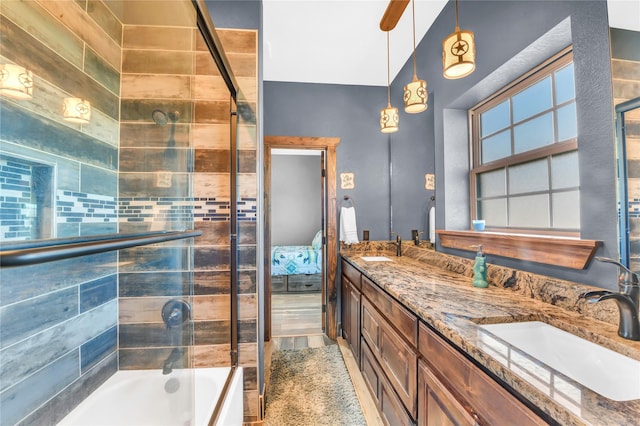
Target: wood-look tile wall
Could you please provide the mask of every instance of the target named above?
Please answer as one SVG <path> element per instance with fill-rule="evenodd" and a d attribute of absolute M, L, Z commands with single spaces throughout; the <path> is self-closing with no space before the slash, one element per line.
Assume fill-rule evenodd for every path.
<path fill-rule="evenodd" d="M 628 185 L 628 195 L 629 203 L 628 207 L 630 226 L 630 266 L 633 271 L 640 271 L 640 108 L 625 114 Z M 640 42 L 640 33 L 611 28 L 612 40 L 612 77 L 614 101 L 615 105 L 640 97 L 640 54 L 635 48 L 635 56 L 621 44 L 638 46 Z"/>
<path fill-rule="evenodd" d="M 1 152 L 55 166 L 57 186 L 66 203 L 109 196 L 119 205 L 111 207 L 118 220 L 99 223 L 86 219 L 57 223 L 57 237 L 142 230 L 201 229 L 204 234 L 194 241 L 175 242 L 121 251 L 118 259 L 115 253 L 4 271 L 0 283 L 1 346 L 0 389 L 1 424 L 12 424 L 22 420 L 27 424 L 55 423 L 118 369 L 159 367 L 176 342 L 168 333 L 159 314 L 168 299 L 185 299 L 193 306 L 193 320 L 180 335 L 176 344 L 184 346 L 184 364 L 199 367 L 229 365 L 230 320 L 229 123 L 230 97 L 188 16 L 189 8 L 157 20 L 143 10 L 126 12 L 125 7 L 139 8 L 144 2 L 131 3 L 102 0 L 0 1 L 0 62 L 17 62 L 35 73 L 34 99 L 24 101 L 1 99 Z M 255 31 L 222 31 L 235 74 L 253 111 L 239 128 L 239 269 L 239 361 L 245 369 L 245 418 L 250 421 L 258 418 L 257 359 L 256 224 L 256 172 L 257 36 Z M 62 121 L 60 102 L 66 95 L 89 99 L 93 108 L 91 122 L 83 126 Z M 171 127 L 154 124 L 151 114 L 155 110 L 179 112 L 171 147 L 167 145 Z M 158 185 L 158 171 L 171 171 L 171 185 Z M 122 25 L 123 16 L 137 16 L 137 25 Z"/>
<path fill-rule="evenodd" d="M 122 24 L 101 1 L 0 1 L 0 63 L 16 63 L 32 71 L 34 76 L 33 97 L 29 100 L 0 99 L 0 154 L 5 158 L 17 158 L 26 163 L 52 170 L 50 195 L 55 205 L 46 237 L 61 237 L 118 232 L 115 216 L 117 189 L 121 39 Z M 54 424 L 117 370 L 117 253 L 101 254 L 25 267 L 2 269 L 0 278 L 0 424 Z M 80 97 L 90 101 L 93 107 L 91 123 L 82 125 L 68 123 L 62 119 L 62 101 L 67 96 Z M 88 206 L 76 210 L 76 203 L 81 198 L 102 206 L 101 219 Z M 1 210 L 10 209 L 6 195 L 10 193 L 3 180 L 0 196 Z"/>

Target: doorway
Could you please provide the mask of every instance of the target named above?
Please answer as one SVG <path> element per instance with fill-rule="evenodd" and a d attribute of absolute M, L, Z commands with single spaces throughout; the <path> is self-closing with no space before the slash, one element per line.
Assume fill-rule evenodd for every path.
<path fill-rule="evenodd" d="M 283 299 L 278 295 L 289 293 L 290 289 L 294 291 L 301 286 L 303 290 L 316 284 L 303 281 L 307 278 L 296 277 L 291 284 L 289 278 L 278 278 L 278 274 L 272 276 L 272 256 L 278 253 L 272 253 L 272 235 L 274 218 L 272 216 L 272 199 L 277 188 L 273 187 L 272 175 L 273 161 L 273 150 L 308 150 L 318 152 L 320 159 L 318 186 L 320 186 L 320 229 L 316 230 L 309 245 L 318 247 L 321 267 L 319 290 L 314 292 L 320 298 L 320 329 L 331 339 L 337 338 L 337 287 L 335 283 L 337 264 L 336 215 L 336 176 L 335 172 L 336 156 L 336 148 L 340 141 L 338 138 L 299 137 L 277 136 L 265 136 L 265 162 L 264 166 L 265 192 L 265 245 L 264 249 L 265 291 L 264 307 L 265 317 L 265 341 L 269 341 L 274 335 L 282 335 L 282 325 L 273 323 L 272 311 L 275 299 Z M 275 263 L 273 268 L 279 268 L 280 276 L 287 274 L 282 269 L 287 267 L 287 259 L 285 254 L 282 258 L 285 265 Z M 275 241 L 282 241 L 276 234 Z M 312 300 L 307 303 L 317 306 Z M 280 328 L 274 333 L 275 325 Z M 313 252 L 308 254 L 310 258 L 314 256 Z M 294 268 L 295 264 L 288 267 Z M 300 303 L 302 298 L 297 298 Z"/>
<path fill-rule="evenodd" d="M 308 149 L 271 149 L 270 233 L 271 239 L 271 320 L 273 337 L 283 337 L 321 334 L 323 330 L 322 323 L 322 301 L 323 277 L 325 276 L 322 244 L 324 211 L 323 194 L 326 180 L 322 174 L 325 151 Z"/>

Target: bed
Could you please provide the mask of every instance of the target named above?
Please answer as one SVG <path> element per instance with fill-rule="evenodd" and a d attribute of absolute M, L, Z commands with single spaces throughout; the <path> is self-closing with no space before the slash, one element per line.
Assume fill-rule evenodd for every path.
<path fill-rule="evenodd" d="M 271 253 L 271 265 L 272 287 L 273 292 L 318 291 L 320 291 L 320 286 L 322 270 L 322 235 L 320 230 L 313 239 L 311 245 L 272 246 Z"/>

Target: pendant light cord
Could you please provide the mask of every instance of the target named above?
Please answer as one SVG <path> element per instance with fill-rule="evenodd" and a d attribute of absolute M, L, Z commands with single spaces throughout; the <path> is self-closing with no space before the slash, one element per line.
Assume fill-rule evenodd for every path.
<path fill-rule="evenodd" d="M 456 21 L 455 28 L 456 32 L 460 31 L 459 30 L 458 19 L 458 0 L 455 0 L 455 23 Z"/>
<path fill-rule="evenodd" d="M 390 60 L 389 39 L 389 31 L 387 31 L 387 58 L 388 84 L 388 105 L 389 109 L 391 107 L 390 100 Z"/>
<path fill-rule="evenodd" d="M 412 80 L 416 81 L 417 79 L 416 62 L 416 45 L 415 24 L 415 2 L 416 1 L 412 0 L 412 11 L 413 33 L 413 49 L 414 71 L 414 79 Z"/>

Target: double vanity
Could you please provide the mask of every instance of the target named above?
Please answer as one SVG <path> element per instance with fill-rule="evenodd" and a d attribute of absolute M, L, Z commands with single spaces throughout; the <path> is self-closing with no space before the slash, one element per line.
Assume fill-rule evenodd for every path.
<path fill-rule="evenodd" d="M 579 296 L 593 287 L 491 265 L 488 270 L 489 288 L 473 288 L 472 260 L 451 256 L 408 244 L 402 245 L 402 256 L 397 256 L 393 244 L 373 242 L 341 247 L 342 331 L 359 365 L 365 381 L 385 421 L 393 425 L 493 424 L 637 425 L 640 418 L 640 342 L 618 337 L 618 310 L 614 302 L 590 303 Z"/>

